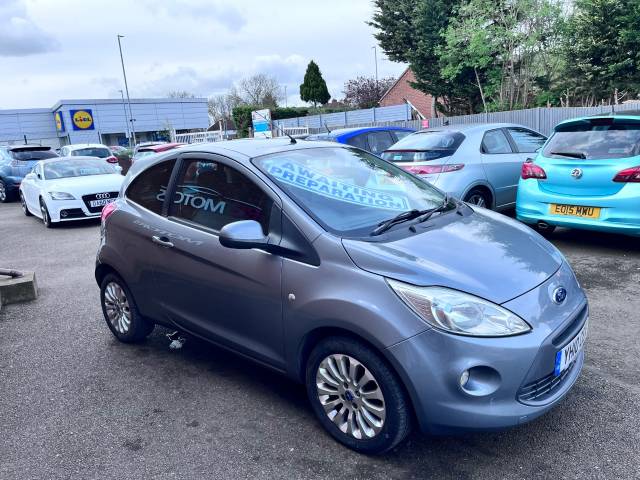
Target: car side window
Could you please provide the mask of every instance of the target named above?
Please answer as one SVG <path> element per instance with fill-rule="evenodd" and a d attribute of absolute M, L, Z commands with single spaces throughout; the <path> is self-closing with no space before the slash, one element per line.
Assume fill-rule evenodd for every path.
<path fill-rule="evenodd" d="M 171 159 L 157 164 L 144 171 L 137 177 L 132 182 L 128 188 L 125 195 L 128 199 L 141 206 L 157 214 L 161 214 L 167 187 L 175 164 L 175 159 Z"/>
<path fill-rule="evenodd" d="M 177 178 L 176 187 L 171 200 L 169 216 L 188 221 L 219 232 L 226 224 L 241 220 L 255 220 L 262 226 L 263 232 L 267 234 L 273 201 L 252 181 L 236 169 L 222 163 L 211 160 L 190 159 L 183 162 L 181 171 Z"/>
<path fill-rule="evenodd" d="M 502 129 L 486 131 L 482 143 L 482 153 L 489 154 L 499 154 L 512 153 L 513 151 L 509 142 Z"/>
<path fill-rule="evenodd" d="M 527 129 L 518 127 L 509 127 L 507 129 L 520 153 L 530 153 L 535 152 L 543 146 L 547 139 L 542 135 Z"/>
<path fill-rule="evenodd" d="M 369 150 L 369 147 L 367 143 L 366 134 L 360 134 L 347 139 L 346 142 L 347 144 L 367 151 Z"/>
<path fill-rule="evenodd" d="M 395 143 L 393 138 L 388 131 L 375 131 L 367 134 L 367 138 L 371 152 L 377 155 L 379 155 L 388 148 Z"/>

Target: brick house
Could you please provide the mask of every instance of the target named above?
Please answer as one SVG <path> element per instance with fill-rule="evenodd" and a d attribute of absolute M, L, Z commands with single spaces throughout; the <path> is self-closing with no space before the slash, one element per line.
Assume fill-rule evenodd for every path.
<path fill-rule="evenodd" d="M 435 106 L 433 97 L 413 88 L 409 82 L 415 82 L 415 77 L 409 66 L 398 79 L 381 98 L 379 104 L 381 106 L 389 106 L 402 104 L 408 102 L 426 119 L 435 117 Z"/>

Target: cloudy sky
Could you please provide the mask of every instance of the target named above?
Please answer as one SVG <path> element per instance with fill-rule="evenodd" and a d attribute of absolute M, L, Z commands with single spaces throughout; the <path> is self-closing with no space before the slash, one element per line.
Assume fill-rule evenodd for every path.
<path fill-rule="evenodd" d="M 117 98 L 123 85 L 116 35 L 124 34 L 123 47 L 131 97 L 161 97 L 171 90 L 185 90 L 204 96 L 222 93 L 242 77 L 261 72 L 272 75 L 287 89 L 288 105 L 300 104 L 299 87 L 309 60 L 314 59 L 319 65 L 333 97 L 341 98 L 344 81 L 359 75 L 374 75 L 373 29 L 364 23 L 371 18 L 373 7 L 370 0 L 325 0 L 321 1 L 291 0 L 90 0 L 0 0 L 0 108 L 51 107 L 57 100 L 83 98 Z M 379 78 L 399 75 L 404 67 L 385 58 L 378 49 Z"/>

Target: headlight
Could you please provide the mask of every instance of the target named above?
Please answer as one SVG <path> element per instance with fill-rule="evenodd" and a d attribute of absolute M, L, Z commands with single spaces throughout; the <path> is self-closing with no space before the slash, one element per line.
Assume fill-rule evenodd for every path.
<path fill-rule="evenodd" d="M 483 337 L 508 336 L 529 332 L 532 328 L 523 320 L 516 315 L 494 303 L 482 299 L 456 290 L 440 287 L 420 287 L 388 279 L 388 283 L 401 299 L 425 321 L 435 327 L 456 334 Z"/>
<path fill-rule="evenodd" d="M 74 200 L 75 198 L 74 196 L 68 193 L 64 192 L 49 192 L 49 194 L 53 200 Z"/>

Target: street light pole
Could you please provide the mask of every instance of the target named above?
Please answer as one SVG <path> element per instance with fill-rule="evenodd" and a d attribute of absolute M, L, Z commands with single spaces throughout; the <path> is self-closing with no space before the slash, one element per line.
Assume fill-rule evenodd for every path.
<path fill-rule="evenodd" d="M 123 110 L 125 121 L 126 136 L 127 136 L 129 142 L 129 146 L 132 147 L 131 143 L 132 141 L 129 130 L 129 120 L 127 114 L 124 98 L 124 94 L 122 89 L 118 90 L 121 94 Z"/>
<path fill-rule="evenodd" d="M 371 47 L 374 51 L 375 72 L 376 92 L 377 99 L 378 101 L 380 96 L 379 92 L 378 71 L 377 54 L 377 50 L 376 46 Z"/>
<path fill-rule="evenodd" d="M 287 108 L 287 85 L 284 85 L 284 92 L 285 108 Z"/>
<path fill-rule="evenodd" d="M 125 36 L 118 34 L 117 37 L 118 42 L 121 61 L 126 92 L 128 105 L 129 109 L 129 113 L 131 125 L 131 130 L 133 142 L 133 148 L 136 144 L 136 137 L 134 124 L 128 87 L 126 74 L 121 45 L 121 40 L 119 40 Z"/>

